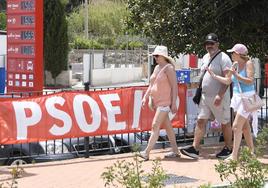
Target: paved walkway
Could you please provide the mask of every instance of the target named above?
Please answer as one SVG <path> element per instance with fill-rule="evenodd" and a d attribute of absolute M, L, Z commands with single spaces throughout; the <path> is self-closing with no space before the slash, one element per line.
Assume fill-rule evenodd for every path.
<path fill-rule="evenodd" d="M 25 172 L 22 177 L 18 179 L 18 188 L 29 188 L 33 187 L 42 188 L 104 188 L 104 182 L 100 177 L 103 171 L 107 171 L 104 168 L 110 166 L 118 160 L 133 161 L 131 152 L 127 154 L 97 156 L 93 156 L 87 159 L 81 158 L 72 160 L 26 165 L 24 168 Z M 193 160 L 185 156 L 175 159 L 164 159 L 164 155 L 169 149 L 161 149 L 153 150 L 150 159 L 161 157 L 161 165 L 166 172 L 168 174 L 172 177 L 166 186 L 167 188 L 194 187 L 210 183 L 213 184 L 222 184 L 218 174 L 215 170 L 214 165 L 218 163 L 218 159 L 215 159 L 215 154 L 220 150 L 222 146 L 204 147 L 202 148 L 200 160 Z M 10 174 L 9 176 L 10 167 L 0 167 L 0 185 L 4 182 L 10 181 Z M 152 169 L 152 160 L 142 163 L 142 167 L 147 173 Z M 261 159 L 264 163 L 268 164 L 268 157 Z"/>

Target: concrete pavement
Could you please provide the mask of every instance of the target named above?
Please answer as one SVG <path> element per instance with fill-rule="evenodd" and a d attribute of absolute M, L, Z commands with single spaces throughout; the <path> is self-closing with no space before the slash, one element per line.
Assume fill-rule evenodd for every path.
<path fill-rule="evenodd" d="M 106 171 L 106 167 L 110 166 L 118 160 L 125 160 L 130 162 L 133 161 L 133 154 L 129 153 L 127 154 L 97 156 L 93 156 L 87 159 L 81 158 L 72 160 L 34 164 L 26 165 L 24 168 L 25 172 L 22 177 L 18 179 L 18 188 L 30 188 L 32 187 L 45 188 L 104 188 L 104 182 L 101 178 L 101 174 Z M 166 183 L 166 188 L 195 187 L 209 183 L 213 185 L 218 184 L 222 184 L 218 174 L 215 170 L 214 166 L 219 161 L 215 158 L 215 154 L 223 147 L 219 145 L 217 146 L 204 146 L 201 151 L 199 160 L 194 160 L 184 156 L 174 159 L 165 159 L 164 154 L 169 151 L 169 148 L 153 150 L 150 156 L 150 160 L 142 164 L 142 168 L 148 173 L 152 168 L 152 159 L 161 158 L 161 165 L 170 178 Z M 11 176 L 9 175 L 10 167 L 0 167 L 0 184 L 9 181 Z M 264 163 L 268 164 L 268 157 L 261 159 Z"/>

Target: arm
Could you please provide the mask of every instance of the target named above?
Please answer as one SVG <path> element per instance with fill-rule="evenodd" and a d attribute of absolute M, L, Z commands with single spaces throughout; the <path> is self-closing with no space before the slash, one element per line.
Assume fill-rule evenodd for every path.
<path fill-rule="evenodd" d="M 236 72 L 233 74 L 236 76 L 237 80 L 249 85 L 254 83 L 254 66 L 252 62 L 250 61 L 249 60 L 246 64 L 246 69 L 247 77 L 244 77 L 240 75 Z"/>
<path fill-rule="evenodd" d="M 178 90 L 177 83 L 176 73 L 173 66 L 168 66 L 166 70 L 166 72 L 169 82 L 171 86 L 171 111 L 172 113 L 176 113 L 177 111 L 176 102 L 178 94 Z"/>
<path fill-rule="evenodd" d="M 150 79 L 149 85 L 145 93 L 145 94 L 142 99 L 142 106 L 144 106 L 149 97 L 150 93 L 150 91 L 153 85 L 152 80 L 151 81 L 152 75 Z M 151 75 L 155 74 L 155 71 L 156 73 L 158 69 L 158 65 L 157 65 L 154 70 L 153 74 Z"/>
<path fill-rule="evenodd" d="M 208 68 L 207 70 L 214 79 L 217 80 L 222 83 L 226 85 L 230 85 L 232 81 L 231 78 L 232 72 L 227 70 L 225 71 L 224 72 L 225 77 L 224 75 L 224 77 L 217 75 L 210 69 Z"/>
<path fill-rule="evenodd" d="M 226 85 L 226 84 L 222 86 L 219 91 L 217 95 L 215 96 L 214 103 L 215 106 L 219 106 L 220 105 L 224 95 L 226 91 L 229 86 L 230 85 Z M 229 71 L 227 70 L 223 72 L 224 76 L 225 77 L 220 77 L 227 80 L 228 83 L 229 79 L 231 80 L 231 75 Z M 217 77 L 219 77 L 218 75 Z"/>

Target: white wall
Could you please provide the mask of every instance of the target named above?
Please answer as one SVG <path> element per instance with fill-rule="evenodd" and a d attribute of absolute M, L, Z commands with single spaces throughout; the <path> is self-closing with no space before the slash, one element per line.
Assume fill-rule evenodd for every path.
<path fill-rule="evenodd" d="M 70 70 L 66 70 L 68 71 L 62 71 L 56 78 L 56 85 L 65 86 L 70 86 L 71 84 L 71 78 L 72 74 Z M 49 71 L 45 71 L 45 84 L 48 85 L 54 85 L 54 79 L 52 77 L 51 73 Z"/>
<path fill-rule="evenodd" d="M 0 55 L 6 55 L 7 40 L 6 35 L 0 35 Z"/>
<path fill-rule="evenodd" d="M 91 85 L 94 86 L 112 85 L 115 84 L 131 82 L 136 81 L 140 81 L 142 78 L 142 67 L 132 67 L 130 68 L 126 67 L 124 68 L 114 68 L 100 69 L 96 69 L 92 70 L 92 76 Z"/>
<path fill-rule="evenodd" d="M 7 44 L 7 40 L 6 35 L 0 35 L 0 67 L 7 67 L 5 66 L 6 60 Z"/>

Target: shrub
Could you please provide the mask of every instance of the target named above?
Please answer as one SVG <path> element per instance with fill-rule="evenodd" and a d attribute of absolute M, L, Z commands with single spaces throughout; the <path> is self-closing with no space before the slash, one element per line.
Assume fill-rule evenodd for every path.
<path fill-rule="evenodd" d="M 129 43 L 129 47 L 132 49 L 137 48 L 143 48 L 144 47 L 144 43 L 139 41 L 132 41 Z"/>
<path fill-rule="evenodd" d="M 227 161 L 220 161 L 220 163 L 215 165 L 216 172 L 217 171 L 220 175 L 220 177 L 222 181 L 225 179 L 229 181 L 231 185 L 231 186 L 239 188 L 258 188 L 263 187 L 263 186 L 265 182 L 265 178 L 268 173 L 268 168 L 259 161 L 255 155 L 251 153 L 249 149 L 246 147 L 242 149 L 239 159 L 237 161 L 233 160 Z M 256 149 L 258 155 L 262 154 L 262 153 L 266 146 L 267 148 L 268 129 L 266 127 L 258 136 L 257 140 Z M 230 178 L 235 177 L 234 181 Z"/>
<path fill-rule="evenodd" d="M 103 45 L 98 42 L 99 41 L 93 40 L 89 40 L 84 38 L 78 37 L 74 40 L 74 43 L 72 45 L 73 48 L 78 49 L 102 49 L 104 48 Z"/>
<path fill-rule="evenodd" d="M 103 44 L 101 45 L 105 48 L 113 48 L 115 43 L 115 41 L 113 37 L 100 37 L 102 38 L 98 38 L 97 41 L 98 43 Z"/>
<path fill-rule="evenodd" d="M 163 182 L 167 177 L 166 173 L 164 171 L 161 166 L 160 160 L 157 160 L 159 159 L 153 161 L 153 166 L 151 172 L 147 174 L 142 170 L 142 164 L 144 162 L 138 159 L 138 154 L 139 153 L 135 152 L 134 157 L 134 161 L 132 162 L 128 162 L 124 160 L 120 161 L 118 161 L 111 166 L 106 168 L 108 170 L 104 172 L 103 172 L 101 176 L 102 178 L 105 182 L 105 187 L 110 186 L 116 187 L 137 188 L 159 188 L 164 187 Z"/>
<path fill-rule="evenodd" d="M 257 156 L 262 156 L 267 146 L 268 140 L 268 128 L 263 128 L 261 132 L 262 133 L 259 133 L 257 138 L 256 140 L 256 144 L 257 148 L 256 146 L 255 151 Z"/>

